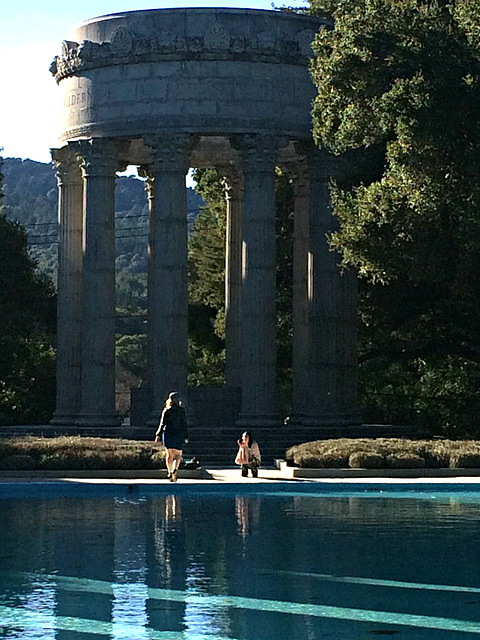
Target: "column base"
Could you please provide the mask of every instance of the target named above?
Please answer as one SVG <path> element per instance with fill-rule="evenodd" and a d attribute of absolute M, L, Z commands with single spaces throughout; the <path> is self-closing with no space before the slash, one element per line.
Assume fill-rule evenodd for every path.
<path fill-rule="evenodd" d="M 337 414 L 310 415 L 306 414 L 292 414 L 287 421 L 289 426 L 308 427 L 331 427 L 338 428 L 352 426 L 357 426 L 363 423 L 361 416 L 358 414 L 347 415 Z"/>
<path fill-rule="evenodd" d="M 247 429 L 247 428 L 268 427 L 277 427 L 281 426 L 283 422 L 281 417 L 279 414 L 269 415 L 260 415 L 244 414 L 240 414 L 238 419 L 235 424 L 236 427 Z"/>
<path fill-rule="evenodd" d="M 78 414 L 69 414 L 55 413 L 52 419 L 49 424 L 53 426 L 76 426 L 78 418 Z"/>
<path fill-rule="evenodd" d="M 117 412 L 109 414 L 87 414 L 83 413 L 78 415 L 75 423 L 77 426 L 98 427 L 116 426 L 120 426 L 122 421 L 118 413 Z"/>

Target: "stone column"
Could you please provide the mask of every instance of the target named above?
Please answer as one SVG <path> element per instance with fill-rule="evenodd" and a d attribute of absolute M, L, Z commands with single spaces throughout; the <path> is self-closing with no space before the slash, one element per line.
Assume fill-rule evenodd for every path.
<path fill-rule="evenodd" d="M 51 149 L 52 158 L 57 172 L 58 194 L 58 215 L 59 233 L 58 256 L 57 338 L 56 343 L 57 381 L 56 410 L 51 424 L 60 425 L 74 425 L 80 411 L 81 395 L 81 346 L 82 322 L 81 295 L 82 291 L 83 223 L 83 180 L 77 156 L 66 146 L 60 149 Z"/>
<path fill-rule="evenodd" d="M 155 179 L 148 167 L 142 167 L 138 172 L 140 177 L 145 178 L 145 188 L 148 204 L 149 226 L 149 233 L 147 251 L 148 268 L 147 277 L 147 360 L 146 385 L 151 396 L 153 386 L 153 351 L 152 336 L 150 331 L 148 331 L 148 327 L 152 326 L 152 303 L 154 291 L 153 281 L 154 275 L 154 225 L 156 196 L 155 185 Z"/>
<path fill-rule="evenodd" d="M 343 271 L 340 275 L 340 282 L 339 301 L 337 318 L 338 326 L 338 346 L 337 350 L 339 367 L 338 374 L 338 391 L 341 401 L 339 409 L 343 424 L 361 424 L 362 420 L 358 407 L 358 285 L 357 272 L 353 269 Z"/>
<path fill-rule="evenodd" d="M 329 248 L 328 235 L 337 228 L 337 220 L 332 214 L 329 187 L 329 182 L 336 168 L 331 157 L 317 150 L 312 150 L 306 155 L 309 167 L 310 194 L 306 292 L 308 308 L 308 357 L 307 376 L 303 378 L 305 382 L 305 395 L 302 401 L 300 423 L 309 426 L 338 426 L 360 422 L 356 407 L 356 295 L 355 276 L 350 273 L 343 273 L 339 265 L 341 256 Z"/>
<path fill-rule="evenodd" d="M 117 162 L 117 144 L 113 141 L 97 139 L 74 143 L 81 158 L 84 181 L 84 244 L 83 273 L 83 338 L 82 361 L 82 392 L 81 415 L 77 424 L 91 426 L 118 425 L 121 421 L 115 409 L 115 203 L 115 190 Z"/>
<path fill-rule="evenodd" d="M 302 424 L 304 415 L 307 411 L 307 397 L 306 390 L 309 385 L 309 313 L 308 290 L 309 260 L 310 187 L 307 165 L 303 164 L 294 168 L 296 176 L 295 182 L 293 264 L 292 321 L 293 327 L 292 350 L 292 413 L 289 420 L 294 424 Z"/>
<path fill-rule="evenodd" d="M 154 181 L 156 197 L 152 200 L 153 212 L 151 223 L 150 267 L 149 286 L 153 289 L 149 296 L 149 336 L 152 364 L 153 408 L 149 424 L 157 424 L 168 393 L 174 390 L 179 392 L 186 405 L 187 398 L 188 328 L 188 302 L 187 251 L 188 236 L 187 219 L 187 202 L 185 176 L 188 170 L 188 158 L 191 142 L 190 134 L 147 136 L 143 140 L 152 150 L 152 163 L 149 168 L 150 176 Z"/>
<path fill-rule="evenodd" d="M 225 292 L 225 347 L 226 351 L 225 374 L 225 382 L 230 387 L 242 388 L 241 306 L 242 276 L 242 232 L 243 210 L 243 175 L 233 171 L 229 171 L 226 176 L 225 183 L 225 189 L 227 205 L 226 228 Z"/>
<path fill-rule="evenodd" d="M 275 169 L 276 154 L 280 141 L 271 136 L 245 135 L 232 138 L 232 145 L 241 152 L 244 177 L 244 205 L 242 274 L 242 409 L 238 422 L 241 427 L 275 426 L 282 422 L 277 405 L 276 378 L 276 300 Z"/>

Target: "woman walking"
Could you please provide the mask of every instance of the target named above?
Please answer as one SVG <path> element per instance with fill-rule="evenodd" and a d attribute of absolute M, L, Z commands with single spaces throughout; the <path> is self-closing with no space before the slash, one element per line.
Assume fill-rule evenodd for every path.
<path fill-rule="evenodd" d="M 161 416 L 160 423 L 156 433 L 156 439 L 161 437 L 163 443 L 167 451 L 166 460 L 167 472 L 167 476 L 170 482 L 176 482 L 178 470 L 182 457 L 184 444 L 188 441 L 188 436 L 186 414 L 185 410 L 181 405 L 181 401 L 178 392 L 171 392 L 167 400 Z"/>
<path fill-rule="evenodd" d="M 258 477 L 258 468 L 261 463 L 261 453 L 258 444 L 254 441 L 250 432 L 244 432 L 240 440 L 237 441 L 239 448 L 237 455 L 235 459 L 235 463 L 241 466 L 241 474 L 243 477 L 247 477 L 250 468 L 253 477 Z"/>

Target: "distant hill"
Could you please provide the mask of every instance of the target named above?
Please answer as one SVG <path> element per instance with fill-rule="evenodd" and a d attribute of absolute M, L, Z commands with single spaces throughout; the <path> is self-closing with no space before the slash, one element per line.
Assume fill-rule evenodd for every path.
<path fill-rule="evenodd" d="M 9 219 L 17 221 L 26 226 L 33 255 L 38 260 L 40 269 L 52 276 L 56 275 L 58 230 L 57 217 L 57 187 L 55 170 L 52 164 L 14 158 L 5 158 L 2 170 L 5 176 L 5 195 L 4 202 L 6 213 Z M 124 271 L 132 273 L 145 273 L 147 268 L 148 209 L 146 195 L 143 181 L 132 176 L 122 177 L 117 180 L 116 195 L 116 211 L 117 271 Z M 187 195 L 189 229 L 193 230 L 193 223 L 203 202 L 194 189 L 188 188 Z"/>

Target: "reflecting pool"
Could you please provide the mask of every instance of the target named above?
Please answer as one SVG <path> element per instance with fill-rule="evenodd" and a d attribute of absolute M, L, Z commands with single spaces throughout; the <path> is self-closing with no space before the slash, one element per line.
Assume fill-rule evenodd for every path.
<path fill-rule="evenodd" d="M 387 635 L 407 640 L 471 638 L 480 636 L 480 492 L 361 493 L 294 491 L 292 483 L 266 492 L 249 485 L 207 490 L 166 486 L 118 486 L 104 490 L 90 487 L 62 492 L 52 483 L 47 487 L 25 485 L 12 489 L 0 484 L 0 638 L 11 640 L 226 640 L 359 639 Z"/>

